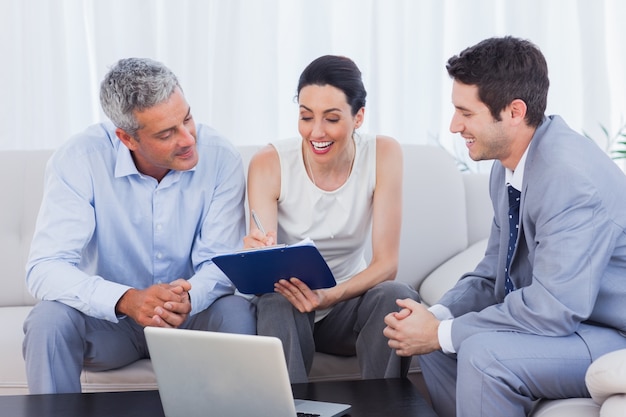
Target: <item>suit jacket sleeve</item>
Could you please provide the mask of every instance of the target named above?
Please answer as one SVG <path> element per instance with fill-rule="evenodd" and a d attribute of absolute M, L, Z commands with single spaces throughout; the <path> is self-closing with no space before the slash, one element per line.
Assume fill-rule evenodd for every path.
<path fill-rule="evenodd" d="M 582 322 L 589 321 L 610 327 L 623 328 L 624 320 L 619 317 L 624 308 L 610 296 L 616 293 L 624 295 L 626 291 L 623 280 L 624 246 L 624 197 L 615 193 L 614 188 L 624 187 L 624 176 L 597 145 L 566 128 L 565 124 L 558 120 L 548 124 L 532 140 L 525 169 L 521 206 L 520 235 L 510 268 L 511 278 L 518 289 L 504 298 L 504 269 L 508 239 L 506 191 L 504 185 L 504 169 L 497 161 L 494 165 L 490 186 L 495 215 L 486 255 L 474 272 L 465 275 L 454 288 L 442 297 L 441 304 L 446 305 L 455 317 L 452 327 L 452 341 L 457 351 L 462 341 L 474 334 L 487 331 L 509 331 L 550 336 L 560 336 L 573 334 Z"/>

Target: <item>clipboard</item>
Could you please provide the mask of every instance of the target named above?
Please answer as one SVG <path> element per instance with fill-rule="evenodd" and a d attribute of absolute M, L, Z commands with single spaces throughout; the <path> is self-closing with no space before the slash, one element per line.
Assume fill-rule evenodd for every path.
<path fill-rule="evenodd" d="M 336 281 L 330 269 L 312 240 L 306 239 L 301 242 L 293 245 L 282 245 L 244 250 L 215 256 L 212 260 L 234 284 L 242 294 L 261 294 L 274 292 L 274 284 L 281 279 L 288 279 L 292 277 L 296 277 L 304 282 L 312 289 L 328 288 L 336 285 Z"/>

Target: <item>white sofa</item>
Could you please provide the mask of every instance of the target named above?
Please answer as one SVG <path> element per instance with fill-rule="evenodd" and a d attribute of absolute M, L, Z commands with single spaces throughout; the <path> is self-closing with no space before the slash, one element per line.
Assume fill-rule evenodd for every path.
<path fill-rule="evenodd" d="M 489 200 L 486 174 L 463 174 L 458 170 L 452 157 L 444 150 L 438 147 L 422 145 L 403 145 L 405 174 L 404 184 L 403 228 L 398 279 L 410 283 L 418 289 L 425 304 L 432 305 L 463 273 L 472 269 L 483 255 L 492 215 L 492 209 Z M 52 151 L 0 151 L 0 188 L 4 193 L 0 210 L 0 260 L 4 273 L 0 275 L 0 335 L 0 395 L 27 394 L 27 388 L 21 346 L 23 337 L 22 324 L 35 301 L 25 287 L 24 268 L 42 192 L 44 166 Z M 104 372 L 84 372 L 82 378 L 83 392 L 156 389 L 156 383 L 149 360 L 142 360 L 123 368 Z M 617 405 L 625 410 L 626 383 L 624 375 L 626 371 L 626 352 L 620 352 L 605 361 L 611 365 L 622 362 L 624 366 L 600 372 L 589 372 L 588 379 L 594 398 L 606 408 L 614 402 L 623 401 Z M 341 357 L 317 353 L 314 362 L 310 380 L 351 379 L 360 377 L 355 357 Z M 599 406 L 590 399 L 570 399 L 566 400 L 541 402 L 534 414 L 538 417 L 575 416 L 598 416 Z M 240 150 L 245 165 L 258 146 L 241 146 Z M 620 383 L 614 382 L 616 372 L 622 372 Z M 419 372 L 418 366 L 414 365 L 411 372 Z M 610 378 L 605 378 L 603 372 L 609 374 Z"/>

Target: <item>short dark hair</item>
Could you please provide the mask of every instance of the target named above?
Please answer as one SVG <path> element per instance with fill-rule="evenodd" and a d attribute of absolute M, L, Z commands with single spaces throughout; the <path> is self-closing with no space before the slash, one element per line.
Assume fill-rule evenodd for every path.
<path fill-rule="evenodd" d="M 350 105 L 353 117 L 362 107 L 365 107 L 366 99 L 367 94 L 362 81 L 361 71 L 352 60 L 344 56 L 328 55 L 324 55 L 311 62 L 304 70 L 300 76 L 297 89 L 297 98 L 303 88 L 310 85 L 317 85 L 321 86 L 328 85 L 332 86 L 344 92 L 348 103 Z"/>
<path fill-rule="evenodd" d="M 449 75 L 455 80 L 467 85 L 477 85 L 480 100 L 487 105 L 492 115 L 496 120 L 500 120 L 500 112 L 515 99 L 522 99 L 527 105 L 526 121 L 529 126 L 538 127 L 543 120 L 547 103 L 547 96 L 549 85 L 547 63 L 539 48 L 529 41 L 507 36 L 499 38 L 490 38 L 483 41 L 462 51 L 458 56 L 454 56 L 449 59 L 446 66 Z"/>

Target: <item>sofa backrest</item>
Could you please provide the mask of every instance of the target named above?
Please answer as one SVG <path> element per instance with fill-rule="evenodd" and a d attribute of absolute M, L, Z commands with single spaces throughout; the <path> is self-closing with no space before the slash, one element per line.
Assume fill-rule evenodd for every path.
<path fill-rule="evenodd" d="M 12 306 L 33 305 L 35 301 L 26 288 L 25 279 L 25 266 L 43 191 L 44 172 L 46 163 L 53 150 L 14 150 L 0 152 L 0 189 L 4 195 L 0 207 L 0 285 L 2 289 L 0 293 L 0 307 Z"/>
<path fill-rule="evenodd" d="M 245 176 L 247 181 L 248 167 L 250 160 L 255 153 L 263 147 L 259 145 L 241 145 L 243 146 L 238 146 L 238 150 L 242 158 Z M 250 219 L 248 202 L 247 197 L 247 187 L 246 189 L 245 207 L 246 225 L 246 230 L 249 231 L 249 225 Z"/>
<path fill-rule="evenodd" d="M 469 246 L 488 237 L 493 220 L 493 208 L 489 194 L 489 173 L 472 173 L 463 175 L 466 200 L 467 217 L 468 225 L 468 240 Z"/>
<path fill-rule="evenodd" d="M 459 171 L 452 156 L 444 149 L 436 146 L 403 144 L 404 161 L 402 230 L 400 250 L 400 259 L 397 279 L 409 283 L 417 288 L 428 274 L 444 262 L 468 247 L 472 243 L 487 236 L 489 231 L 488 225 L 492 214 L 488 201 L 486 177 L 475 174 L 464 174 Z M 475 195 L 466 195 L 466 184 L 475 191 L 485 187 Z M 472 213 L 468 212 L 469 206 L 473 209 Z"/>

